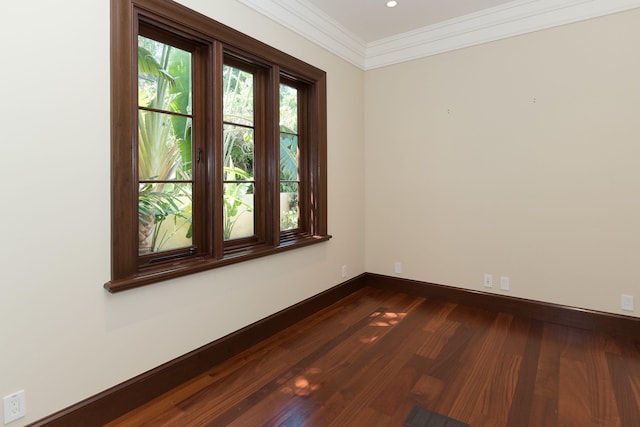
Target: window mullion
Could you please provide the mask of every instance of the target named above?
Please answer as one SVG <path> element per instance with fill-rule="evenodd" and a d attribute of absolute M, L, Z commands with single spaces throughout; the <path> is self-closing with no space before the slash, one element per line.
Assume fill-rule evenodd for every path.
<path fill-rule="evenodd" d="M 212 256 L 215 260 L 224 258 L 223 217 L 224 170 L 223 149 L 223 74 L 222 70 L 224 62 L 224 52 L 222 43 L 214 42 L 212 60 L 212 68 L 213 72 L 211 78 L 213 82 L 213 86 L 211 95 L 212 99 L 212 126 L 211 130 L 213 134 L 212 141 L 211 154 L 208 159 L 211 172 L 212 182 L 209 182 L 210 188 L 209 192 L 211 199 L 210 204 L 211 208 L 209 220 L 212 225 L 212 232 L 210 236 L 212 243 Z"/>
<path fill-rule="evenodd" d="M 299 204 L 300 212 L 299 218 L 300 222 L 299 224 L 301 231 L 314 235 L 312 223 L 310 223 L 311 211 L 310 201 L 315 199 L 315 197 L 310 197 L 312 188 L 311 181 L 311 171 L 312 165 L 310 162 L 312 145 L 310 139 L 309 124 L 309 90 L 307 86 L 303 90 L 299 90 L 300 101 L 299 104 L 299 128 L 300 172 L 299 176 L 300 182 L 299 188 L 300 200 Z"/>
<path fill-rule="evenodd" d="M 209 220 L 211 210 L 210 179 L 211 174 L 208 159 L 208 153 L 211 153 L 213 140 L 211 128 L 212 124 L 213 106 L 211 100 L 206 94 L 212 90 L 211 76 L 212 62 L 211 46 L 207 44 L 201 46 L 195 50 L 194 77 L 194 109 L 198 115 L 193 128 L 193 139 L 194 143 L 193 152 L 194 205 L 198 209 L 193 212 L 194 229 L 198 233 L 194 235 L 194 243 L 198 248 L 198 254 L 204 256 L 210 256 L 213 245 L 211 237 L 213 226 Z"/>
<path fill-rule="evenodd" d="M 266 153 L 268 161 L 266 170 L 267 176 L 265 180 L 267 187 L 268 200 L 267 201 L 267 228 L 268 242 L 272 245 L 277 247 L 280 243 L 280 231 L 279 220 L 280 216 L 279 212 L 280 208 L 279 173 L 280 166 L 279 115 L 279 97 L 280 69 L 277 65 L 273 65 L 269 71 L 268 88 L 265 101 L 266 113 L 266 131 L 268 136 L 267 153 Z"/>
<path fill-rule="evenodd" d="M 254 98 L 255 114 L 254 120 L 255 132 L 255 156 L 254 173 L 255 183 L 254 216 L 255 234 L 258 238 L 259 242 L 269 242 L 267 227 L 269 214 L 267 211 L 268 202 L 267 178 L 268 161 L 266 161 L 268 157 L 267 151 L 268 133 L 267 129 L 268 125 L 266 114 L 265 102 L 267 91 L 268 72 L 263 69 L 259 69 L 256 73 L 254 82 L 255 86 Z"/>

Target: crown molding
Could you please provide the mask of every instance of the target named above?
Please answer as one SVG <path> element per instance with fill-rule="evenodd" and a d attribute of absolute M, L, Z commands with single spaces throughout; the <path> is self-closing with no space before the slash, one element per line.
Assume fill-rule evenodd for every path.
<path fill-rule="evenodd" d="M 499 6 L 372 42 L 366 43 L 306 0 L 238 0 L 242 3 L 330 51 L 363 70 L 369 70 L 446 52 L 597 17 L 640 7 L 640 0 L 515 0 Z"/>
<path fill-rule="evenodd" d="M 517 0 L 499 6 L 373 42 L 368 44 L 364 70 L 368 70 L 498 40 L 580 21 L 640 7 L 640 0 Z"/>
<path fill-rule="evenodd" d="M 237 0 L 240 2 L 288 28 L 337 55 L 361 69 L 365 68 L 366 48 L 366 43 L 361 39 L 309 2 L 305 0 Z"/>

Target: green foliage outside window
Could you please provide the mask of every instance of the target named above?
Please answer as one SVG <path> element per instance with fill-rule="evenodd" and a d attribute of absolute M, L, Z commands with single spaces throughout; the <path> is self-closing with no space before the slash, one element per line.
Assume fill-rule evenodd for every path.
<path fill-rule="evenodd" d="M 174 183 L 170 181 L 190 181 L 192 174 L 192 127 L 191 118 L 186 116 L 191 113 L 191 53 L 141 36 L 138 40 L 138 105 L 145 108 L 139 111 L 138 140 L 138 172 L 141 183 L 138 191 L 139 254 L 155 252 L 174 247 L 166 247 L 177 232 L 183 235 L 181 245 L 189 244 L 192 233 L 192 185 Z M 166 114 L 161 111 L 179 113 L 183 115 Z"/>
<path fill-rule="evenodd" d="M 141 36 L 138 47 L 138 90 L 139 106 L 147 108 L 139 112 L 138 168 L 140 181 L 138 204 L 139 234 L 139 253 L 144 254 L 173 248 L 170 242 L 179 233 L 183 241 L 189 241 L 192 235 L 192 186 L 163 182 L 153 183 L 148 181 L 192 180 L 192 130 L 191 113 L 191 53 Z M 255 190 L 254 177 L 254 97 L 253 74 L 225 64 L 223 68 L 223 103 L 224 107 L 223 158 L 224 165 L 223 222 L 224 239 L 229 240 L 241 215 L 253 211 L 253 203 L 248 201 Z M 280 165 L 281 180 L 298 180 L 298 157 L 297 132 L 297 91 L 283 90 L 280 95 L 281 114 Z M 297 184 L 283 184 L 280 191 L 293 194 L 290 210 L 281 217 L 281 229 L 289 229 L 297 226 Z M 156 111 L 169 111 L 180 115 L 161 114 Z"/>

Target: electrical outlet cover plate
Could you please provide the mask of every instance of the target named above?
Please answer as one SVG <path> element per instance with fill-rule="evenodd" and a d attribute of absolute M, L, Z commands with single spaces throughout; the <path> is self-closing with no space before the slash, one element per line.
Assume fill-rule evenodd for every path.
<path fill-rule="evenodd" d="M 397 261 L 394 264 L 394 272 L 397 274 L 402 274 L 402 263 Z"/>
<path fill-rule="evenodd" d="M 485 273 L 484 276 L 484 282 L 483 282 L 485 287 L 490 288 L 493 286 L 493 278 L 491 274 L 489 274 Z"/>
<path fill-rule="evenodd" d="M 24 389 L 11 395 L 3 397 L 4 409 L 4 424 L 7 424 L 25 416 L 25 398 Z"/>
<path fill-rule="evenodd" d="M 634 311 L 634 300 L 632 295 L 628 295 L 622 294 L 621 297 L 621 309 L 625 311 Z"/>

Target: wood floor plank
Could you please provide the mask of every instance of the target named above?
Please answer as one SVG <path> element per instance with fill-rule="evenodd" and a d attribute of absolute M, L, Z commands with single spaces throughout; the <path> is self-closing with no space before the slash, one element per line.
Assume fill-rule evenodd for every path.
<path fill-rule="evenodd" d="M 609 373 L 607 359 L 605 354 L 601 349 L 606 348 L 609 339 L 601 334 L 591 334 L 589 349 L 585 354 L 585 358 L 587 362 L 587 377 L 589 393 L 589 404 L 596 425 L 620 426 L 621 422 L 616 404 L 610 372 Z"/>
<path fill-rule="evenodd" d="M 422 375 L 414 385 L 410 392 L 410 398 L 424 407 L 430 408 L 434 406 L 436 402 L 440 399 L 446 384 L 445 382 L 437 378 L 427 375 Z"/>
<path fill-rule="evenodd" d="M 517 377 L 517 384 L 513 394 L 506 425 L 521 426 L 527 426 L 531 420 L 531 411 L 536 378 L 538 371 L 538 365 L 541 349 L 543 325 L 540 321 L 527 321 L 525 326 L 520 322 L 514 320 L 515 332 L 518 338 L 514 338 L 512 334 L 510 338 L 516 340 L 524 336 L 526 343 L 520 354 L 519 347 L 510 346 L 506 346 L 505 352 L 510 347 L 515 355 L 522 354 Z"/>
<path fill-rule="evenodd" d="M 543 426 L 554 427 L 558 425 L 558 398 L 559 388 L 560 358 L 563 350 L 566 345 L 566 339 L 567 329 L 555 324 L 544 324 L 540 346 L 540 352 L 530 412 L 530 420 L 528 425 L 532 427 Z"/>
<path fill-rule="evenodd" d="M 579 330 L 517 316 L 377 289 L 365 288 L 309 318 L 277 334 L 166 394 L 110 423 L 107 427 L 174 426 L 228 426 L 319 427 L 400 426 L 415 404 L 468 423 L 473 427 L 640 426 L 640 345 L 633 339 L 609 337 L 594 331 Z"/>
<path fill-rule="evenodd" d="M 447 415 L 455 419 L 465 422 L 471 422 L 476 417 L 483 413 L 476 411 L 484 405 L 479 404 L 484 398 L 490 401 L 500 399 L 494 396 L 487 396 L 489 386 L 493 377 L 509 375 L 505 372 L 501 372 L 499 364 L 499 358 L 507 336 L 512 316 L 500 313 L 485 335 L 481 345 L 470 364 L 471 368 L 464 380 L 464 385 L 461 389 Z"/>
<path fill-rule="evenodd" d="M 606 356 L 612 381 L 612 390 L 615 396 L 618 412 L 623 426 L 632 426 L 637 424 L 640 419 L 640 409 L 639 411 L 640 402 L 636 396 L 630 375 L 630 371 L 627 361 L 623 356 L 615 354 L 607 353 Z"/>
<path fill-rule="evenodd" d="M 347 370 L 351 379 L 359 377 L 357 372 L 362 372 L 366 367 L 366 359 L 371 357 L 366 353 L 371 353 L 370 346 L 380 346 L 378 339 L 369 345 L 363 344 L 359 338 L 363 334 L 370 337 L 372 329 L 382 339 L 400 325 L 406 312 L 419 305 L 422 301 L 394 296 L 385 302 L 394 309 L 378 308 L 372 313 L 364 317 L 354 324 L 347 330 L 327 341 L 313 352 L 301 359 L 286 372 L 282 372 L 277 381 L 268 383 L 241 401 L 236 403 L 232 411 L 228 411 L 218 416 L 220 422 L 229 424 L 237 417 L 237 412 L 240 407 L 247 412 L 242 415 L 242 420 L 248 425 L 252 425 L 253 419 L 249 417 L 255 413 L 260 414 L 265 412 L 267 407 L 286 400 L 292 395 L 299 397 L 300 393 L 315 394 L 320 391 L 315 388 L 328 375 L 338 378 L 346 376 L 341 371 Z M 309 380 L 308 370 L 316 370 L 320 377 L 314 384 L 310 385 L 313 390 L 302 390 L 299 384 Z M 291 390 L 290 394 L 281 392 L 287 389 Z M 353 360 L 353 363 L 344 363 L 345 357 L 347 361 Z M 358 362 L 365 358 L 365 363 Z M 283 385 L 282 380 L 287 380 Z"/>
<path fill-rule="evenodd" d="M 518 373 L 521 362 L 521 356 L 505 352 L 497 354 L 498 358 L 496 362 L 495 370 L 486 372 L 486 384 L 482 391 L 481 397 L 477 402 L 473 417 L 469 418 L 469 421 L 480 426 L 479 420 L 486 420 L 480 425 L 492 426 L 500 426 L 509 425 L 507 422 L 512 404 L 515 391 L 517 384 Z"/>
<path fill-rule="evenodd" d="M 417 354 L 432 360 L 437 358 L 448 341 L 455 333 L 460 324 L 459 322 L 444 321 L 440 323 L 440 328 L 439 330 L 428 333 L 425 340 L 418 350 Z"/>
<path fill-rule="evenodd" d="M 376 343 L 377 348 L 373 347 L 367 355 L 367 359 L 361 359 L 360 364 L 366 368 L 360 370 L 342 386 L 337 384 L 344 396 L 348 396 L 348 403 L 344 411 L 337 416 L 329 425 L 339 426 L 350 425 L 357 413 L 372 404 L 381 392 L 388 393 L 388 386 L 402 367 L 417 351 L 425 332 L 421 330 L 424 320 L 421 315 L 429 312 L 417 304 L 398 325 L 381 340 Z M 402 347 L 402 352 L 391 351 Z M 418 379 L 416 374 L 413 382 Z"/>
<path fill-rule="evenodd" d="M 590 402 L 587 375 L 587 366 L 585 362 L 566 357 L 561 357 L 560 364 L 559 390 L 558 407 L 558 421 L 561 426 L 573 426 L 589 427 L 596 426 Z"/>

